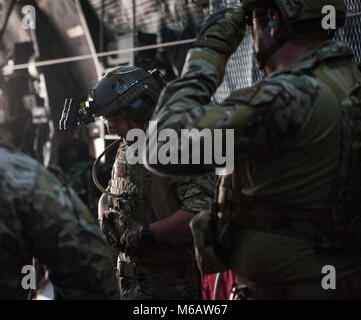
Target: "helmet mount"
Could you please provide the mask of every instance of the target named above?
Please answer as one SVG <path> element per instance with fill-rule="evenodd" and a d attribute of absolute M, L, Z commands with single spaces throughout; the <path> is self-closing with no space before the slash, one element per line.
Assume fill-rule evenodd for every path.
<path fill-rule="evenodd" d="M 150 119 L 152 115 L 162 89 L 166 85 L 162 75 L 159 71 L 155 70 L 148 72 L 140 68 L 131 66 L 117 68 L 106 74 L 90 92 L 89 98 L 86 102 L 75 99 L 66 99 L 60 123 L 60 130 L 74 130 L 78 124 L 88 124 L 94 121 L 94 117 L 110 117 L 121 114 L 139 123 L 144 123 Z"/>

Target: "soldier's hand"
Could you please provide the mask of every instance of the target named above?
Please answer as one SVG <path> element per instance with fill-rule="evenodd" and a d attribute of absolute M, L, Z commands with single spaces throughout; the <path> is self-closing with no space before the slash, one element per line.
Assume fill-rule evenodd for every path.
<path fill-rule="evenodd" d="M 238 5 L 233 8 L 225 8 L 209 16 L 202 25 L 198 39 L 193 45 L 193 47 L 204 47 L 212 49 L 220 53 L 224 54 L 228 57 L 235 51 L 243 39 L 245 31 L 245 12 L 242 5 Z"/>
<path fill-rule="evenodd" d="M 99 219 L 98 219 L 100 227 L 100 228 L 105 235 L 108 241 L 113 247 L 118 248 L 119 238 L 120 237 L 119 232 L 116 221 L 117 221 L 117 215 L 116 213 L 112 211 L 107 210 L 98 213 Z"/>
<path fill-rule="evenodd" d="M 124 227 L 124 231 L 120 237 L 119 246 L 121 252 L 125 253 L 128 257 L 140 256 L 146 253 L 147 249 L 155 243 L 156 241 L 154 236 L 147 227 L 137 222 L 128 215 L 122 215 L 120 218 L 120 222 Z"/>

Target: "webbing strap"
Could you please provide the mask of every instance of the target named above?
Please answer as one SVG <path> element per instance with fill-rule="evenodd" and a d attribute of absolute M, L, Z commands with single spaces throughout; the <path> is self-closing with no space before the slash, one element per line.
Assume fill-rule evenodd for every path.
<path fill-rule="evenodd" d="M 354 229 L 349 226 L 337 225 L 336 229 L 332 217 L 333 212 L 330 208 L 312 209 L 303 208 L 248 196 L 229 190 L 223 190 L 227 197 L 223 205 L 219 205 L 222 213 L 218 218 L 223 225 L 230 225 L 236 228 L 248 228 L 269 233 L 273 233 L 277 234 L 310 241 L 319 249 L 326 249 L 335 250 L 341 248 L 346 251 L 360 250 L 358 240 L 354 238 L 355 233 Z"/>
<path fill-rule="evenodd" d="M 345 181 L 345 177 L 347 176 L 347 171 L 349 167 L 350 156 L 350 152 L 352 147 L 352 132 L 350 131 L 350 127 L 348 127 L 349 119 L 349 110 L 342 103 L 343 100 L 345 100 L 349 93 L 331 77 L 325 69 L 323 64 L 316 68 L 313 72 L 316 77 L 326 84 L 326 85 L 336 96 L 341 106 L 342 127 L 341 150 L 341 162 L 339 166 L 338 181 L 336 185 L 332 194 L 332 198 L 337 197 Z"/>
<path fill-rule="evenodd" d="M 327 85 L 327 86 L 336 96 L 340 102 L 345 98 L 348 94 L 344 88 L 331 78 L 327 72 L 323 70 L 323 65 L 322 65 L 314 70 L 313 71 L 314 75 Z"/>

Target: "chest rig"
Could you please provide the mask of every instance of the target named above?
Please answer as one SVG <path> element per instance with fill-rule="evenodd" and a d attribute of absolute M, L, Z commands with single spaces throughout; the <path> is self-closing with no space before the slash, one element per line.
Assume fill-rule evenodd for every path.
<path fill-rule="evenodd" d="M 308 209 L 244 195 L 240 192 L 243 166 L 236 167 L 232 175 L 224 177 L 220 184 L 213 207 L 213 213 L 218 249 L 218 255 L 227 265 L 239 232 L 240 228 L 249 228 L 299 238 L 310 241 L 320 250 L 344 251 L 361 252 L 361 237 L 360 233 L 361 227 L 361 75 L 355 66 L 351 69 L 355 76 L 356 82 L 352 88 L 344 88 L 334 80 L 322 62 L 309 70 L 317 78 L 326 85 L 331 92 L 337 96 L 340 105 L 341 115 L 341 158 L 335 186 L 327 207 L 319 209 Z"/>
<path fill-rule="evenodd" d="M 167 178 L 156 177 L 141 164 L 129 164 L 126 157 L 126 153 L 128 146 L 125 142 L 121 142 L 119 146 L 116 158 L 113 167 L 112 174 L 108 189 L 113 194 L 120 195 L 117 197 L 109 196 L 109 208 L 121 214 L 130 214 L 132 218 L 142 224 L 148 224 L 171 215 L 179 206 L 174 200 L 172 203 L 172 197 L 168 189 Z M 148 274 L 154 272 L 163 272 L 171 270 L 175 272 L 191 272 L 193 265 L 193 255 L 192 251 L 185 247 L 173 245 L 169 243 L 159 243 L 155 246 L 150 247 L 144 255 L 137 257 L 130 257 L 119 251 L 118 262 L 118 274 L 120 277 L 125 276 L 134 276 L 137 274 Z"/>
<path fill-rule="evenodd" d="M 126 157 L 126 152 L 128 147 L 125 142 L 121 142 L 119 146 L 116 158 L 111 175 L 111 179 L 108 188 L 111 193 L 119 195 L 119 197 L 109 197 L 109 207 L 118 212 L 130 213 L 134 219 L 143 224 L 148 224 L 156 220 L 156 217 L 153 211 L 150 199 L 149 198 L 152 178 L 150 172 L 146 170 L 142 164 L 128 164 Z"/>

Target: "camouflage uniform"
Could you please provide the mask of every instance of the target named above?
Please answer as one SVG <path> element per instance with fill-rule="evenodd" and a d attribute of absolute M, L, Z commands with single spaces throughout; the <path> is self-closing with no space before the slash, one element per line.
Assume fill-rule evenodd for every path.
<path fill-rule="evenodd" d="M 119 291 L 112 266 L 113 265 L 109 250 L 96 224 L 86 221 L 90 216 L 87 210 L 72 189 L 64 187 L 55 177 L 36 161 L 9 146 L 0 145 L 0 201 L 1 205 L 0 224 L 0 241 L 1 245 L 0 266 L 0 299 L 26 299 L 28 292 L 22 288 L 22 278 L 26 275 L 21 273 L 23 266 L 32 264 L 32 257 L 36 257 L 40 262 L 46 265 L 50 272 L 50 278 L 56 288 L 57 298 L 72 299 L 119 299 Z"/>
<path fill-rule="evenodd" d="M 200 299 L 200 278 L 195 261 L 191 238 L 178 239 L 173 243 L 159 243 L 150 247 L 144 248 L 143 252 L 135 257 L 130 257 L 123 253 L 119 247 L 120 238 L 126 238 L 132 234 L 130 230 L 123 232 L 118 229 L 119 219 L 125 219 L 128 215 L 134 223 L 143 224 L 148 224 L 169 216 L 176 211 L 180 209 L 193 212 L 198 212 L 209 208 L 213 193 L 214 176 L 210 174 L 196 177 L 184 177 L 175 179 L 162 178 L 150 173 L 142 164 L 129 164 L 126 157 L 127 143 L 123 140 L 120 144 L 114 164 L 108 189 L 111 193 L 120 194 L 120 198 L 111 198 L 110 202 L 113 218 L 103 212 L 100 218 L 100 224 L 103 231 L 113 245 L 120 250 L 118 265 L 118 270 L 121 281 L 122 300 L 137 300 L 142 299 L 149 300 L 182 299 L 180 300 Z M 127 228 L 131 230 L 131 225 L 126 222 Z"/>
<path fill-rule="evenodd" d="M 66 173 L 67 178 L 71 186 L 77 194 L 82 201 L 86 204 L 93 217 L 96 218 L 97 216 L 97 206 L 99 198 L 101 194 L 95 186 L 92 180 L 91 175 L 91 170 L 95 159 L 90 159 L 88 160 L 83 160 L 77 161 L 71 165 L 69 169 Z"/>
<path fill-rule="evenodd" d="M 236 91 L 222 104 L 211 103 L 211 97 L 222 80 L 227 57 L 211 49 L 191 49 L 181 78 L 171 82 L 163 92 L 157 108 L 158 112 L 152 120 L 158 120 L 158 129 L 173 128 L 179 133 L 182 128 L 208 128 L 235 129 L 235 155 L 237 164 L 233 176 L 236 183 L 229 187 L 229 177 L 222 178 L 216 208 L 221 213 L 199 215 L 192 220 L 196 245 L 206 246 L 216 239 L 228 245 L 228 250 L 217 253 L 225 259 L 219 269 L 230 267 L 237 276 L 243 278 L 257 292 L 256 296 L 266 298 L 289 298 L 360 297 L 361 259 L 360 253 L 348 253 L 339 248 L 339 253 L 332 250 L 332 236 L 325 236 L 328 221 L 322 213 L 327 211 L 338 178 L 341 154 L 341 111 L 339 91 L 349 92 L 360 80 L 361 76 L 352 60 L 352 52 L 345 44 L 328 41 L 307 54 L 296 63 L 266 77 L 251 87 Z M 322 276 L 321 269 L 326 264 L 336 266 L 338 290 L 322 290 L 321 285 Z M 207 219 L 218 225 L 217 234 L 203 224 Z M 226 229 L 222 229 L 227 219 L 231 222 Z"/>

